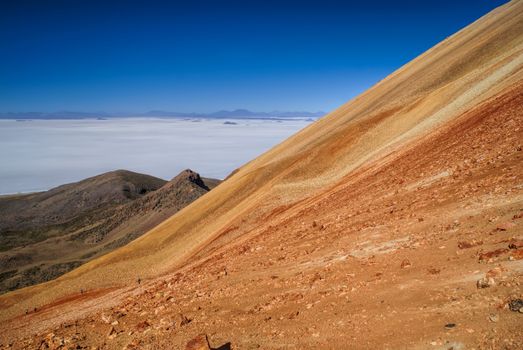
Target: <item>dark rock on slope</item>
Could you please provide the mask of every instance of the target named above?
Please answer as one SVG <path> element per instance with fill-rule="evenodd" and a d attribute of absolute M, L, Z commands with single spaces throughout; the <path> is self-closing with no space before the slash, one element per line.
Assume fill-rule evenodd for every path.
<path fill-rule="evenodd" d="M 0 292 L 12 290 L 53 279 L 96 257 L 122 246 L 140 236 L 164 220 L 203 195 L 218 184 L 219 180 L 202 178 L 196 173 L 190 170 L 183 171 L 169 182 L 155 177 L 123 170 L 118 170 L 86 179 L 79 182 L 60 186 L 45 192 L 16 196 L 0 197 Z"/>

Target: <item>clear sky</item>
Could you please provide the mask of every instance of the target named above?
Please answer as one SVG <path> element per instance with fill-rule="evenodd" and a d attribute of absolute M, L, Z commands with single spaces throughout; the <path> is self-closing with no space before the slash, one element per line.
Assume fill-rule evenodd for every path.
<path fill-rule="evenodd" d="M 231 1 L 178 1 L 14 0 L 0 2 L 0 112 L 50 112 L 63 110 L 93 112 L 144 112 L 150 110 L 164 110 L 186 112 L 208 112 L 225 109 L 245 108 L 257 111 L 288 110 L 329 111 L 350 99 L 438 42 L 505 2 L 492 0 L 340 1 L 327 0 Z"/>

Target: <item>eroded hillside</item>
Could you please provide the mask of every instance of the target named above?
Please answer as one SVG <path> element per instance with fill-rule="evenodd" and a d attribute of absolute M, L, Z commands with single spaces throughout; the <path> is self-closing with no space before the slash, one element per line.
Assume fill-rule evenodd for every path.
<path fill-rule="evenodd" d="M 206 333 L 214 347 L 229 343 L 238 348 L 412 348 L 416 349 L 519 348 L 522 325 L 522 266 L 523 168 L 522 158 L 523 120 L 523 2 L 515 1 L 500 7 L 406 65 L 368 91 L 239 169 L 217 188 L 128 245 L 48 283 L 8 294 L 0 298 L 7 332 L 0 339 L 17 347 L 59 343 L 112 348 L 181 348 L 198 333 Z"/>
<path fill-rule="evenodd" d="M 64 185 L 44 192 L 24 195 L 0 197 L 0 293 L 51 280 L 92 259 L 107 253 L 132 241 L 207 192 L 220 181 L 212 179 L 202 179 L 197 173 L 186 169 L 170 181 L 166 181 L 150 176 L 123 170 L 119 170 L 99 175 L 76 183 Z"/>

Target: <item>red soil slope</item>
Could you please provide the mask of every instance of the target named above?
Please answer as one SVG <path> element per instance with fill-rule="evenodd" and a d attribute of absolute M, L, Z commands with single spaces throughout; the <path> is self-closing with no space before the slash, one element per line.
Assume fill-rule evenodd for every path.
<path fill-rule="evenodd" d="M 523 2 L 512 2 L 496 10 L 425 53 L 359 97 L 248 164 L 222 184 L 138 240 L 51 283 L 8 294 L 1 298 L 5 331 L 0 339 L 15 348 L 68 345 L 89 348 L 181 348 L 197 334 L 206 333 L 213 347 L 254 348 L 365 348 L 412 349 L 520 348 L 523 318 L 518 301 L 523 298 L 523 183 Z M 25 315 L 23 310 L 31 305 L 38 308 Z M 80 287 L 89 293 L 77 294 Z"/>

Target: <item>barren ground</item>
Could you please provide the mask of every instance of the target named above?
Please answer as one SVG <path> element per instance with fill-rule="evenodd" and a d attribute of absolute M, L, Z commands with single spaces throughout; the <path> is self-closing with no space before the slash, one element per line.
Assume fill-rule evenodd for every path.
<path fill-rule="evenodd" d="M 523 84 L 523 1 L 514 1 L 502 6 L 396 71 L 371 89 L 239 169 L 223 183 L 135 241 L 103 257 L 90 262 L 56 280 L 0 296 L 2 328 L 0 342 L 7 348 L 57 347 L 115 349 L 183 349 L 189 340 L 204 332 L 214 347 L 242 349 L 316 348 L 341 349 L 521 349 L 523 325 Z"/>

